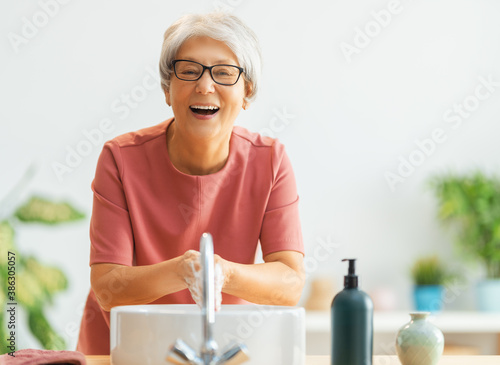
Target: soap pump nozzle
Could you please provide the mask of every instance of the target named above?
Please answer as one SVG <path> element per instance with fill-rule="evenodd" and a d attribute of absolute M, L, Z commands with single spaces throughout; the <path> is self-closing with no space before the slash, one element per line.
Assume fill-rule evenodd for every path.
<path fill-rule="evenodd" d="M 355 263 L 356 259 L 343 259 L 342 262 L 347 261 L 349 262 L 348 271 L 348 275 L 344 276 L 344 288 L 357 288 L 358 286 L 358 277 L 355 273 Z"/>

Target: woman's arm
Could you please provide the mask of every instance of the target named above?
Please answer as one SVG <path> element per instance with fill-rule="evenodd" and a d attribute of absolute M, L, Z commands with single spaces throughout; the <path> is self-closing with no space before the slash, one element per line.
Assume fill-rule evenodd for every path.
<path fill-rule="evenodd" d="M 216 255 L 216 262 L 221 263 L 225 279 L 222 292 L 233 295 L 254 303 L 270 305 L 286 305 L 291 306 L 296 305 L 300 298 L 305 280 L 305 273 L 303 265 L 303 254 L 295 251 L 280 251 L 266 255 L 264 258 L 265 263 L 248 265 L 231 262 L 223 259 Z"/>
<path fill-rule="evenodd" d="M 183 255 L 157 264 L 141 266 L 128 266 L 106 263 L 92 264 L 91 269 L 91 285 L 101 307 L 106 311 L 110 311 L 112 307 L 122 305 L 147 304 L 161 297 L 187 288 L 186 280 L 193 277 L 192 265 L 199 270 L 199 252 L 190 250 Z M 300 298 L 305 278 L 303 267 L 303 254 L 292 251 L 283 251 L 270 254 L 264 257 L 265 263 L 248 265 L 231 262 L 223 259 L 216 255 L 216 261 L 222 265 L 225 278 L 223 292 L 233 295 L 254 303 L 274 305 L 295 305 Z"/>
<path fill-rule="evenodd" d="M 196 267 L 198 263 L 199 252 L 190 250 L 181 256 L 155 264 L 142 266 L 126 266 L 117 264 L 103 263 L 93 264 L 91 267 L 91 286 L 101 307 L 106 311 L 110 311 L 112 307 L 120 305 L 126 305 L 147 304 L 165 295 L 173 293 L 187 288 L 186 279 L 193 278 L 192 263 Z"/>

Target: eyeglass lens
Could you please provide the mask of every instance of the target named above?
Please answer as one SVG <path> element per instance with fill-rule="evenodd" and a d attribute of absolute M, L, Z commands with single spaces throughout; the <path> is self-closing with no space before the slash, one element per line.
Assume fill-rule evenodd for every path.
<path fill-rule="evenodd" d="M 238 67 L 229 65 L 215 65 L 211 70 L 212 77 L 215 82 L 222 84 L 231 85 L 236 83 L 240 75 L 240 70 Z M 177 61 L 175 64 L 175 73 L 179 79 L 189 81 L 193 81 L 199 79 L 203 71 L 203 66 L 197 63 L 188 61 Z"/>

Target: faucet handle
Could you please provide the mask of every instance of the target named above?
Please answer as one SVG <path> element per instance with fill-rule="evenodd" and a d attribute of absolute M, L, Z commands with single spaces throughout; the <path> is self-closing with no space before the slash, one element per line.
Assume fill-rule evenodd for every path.
<path fill-rule="evenodd" d="M 177 339 L 175 343 L 171 347 L 167 355 L 166 361 L 167 361 L 173 364 L 180 365 L 203 365 L 203 361 L 197 356 L 196 352 L 183 341 L 181 339 Z"/>
<path fill-rule="evenodd" d="M 236 365 L 241 364 L 249 360 L 250 358 L 248 354 L 248 348 L 243 344 L 232 341 L 230 344 L 223 349 L 223 353 L 217 360 L 216 365 Z"/>

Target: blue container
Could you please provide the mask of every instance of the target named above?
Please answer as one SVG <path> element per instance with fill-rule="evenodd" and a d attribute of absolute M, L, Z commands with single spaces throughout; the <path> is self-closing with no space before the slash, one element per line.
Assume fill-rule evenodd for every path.
<path fill-rule="evenodd" d="M 443 303 L 444 287 L 441 285 L 420 285 L 414 287 L 414 301 L 415 307 L 417 311 L 430 312 L 434 313 L 441 311 L 443 307 Z"/>

